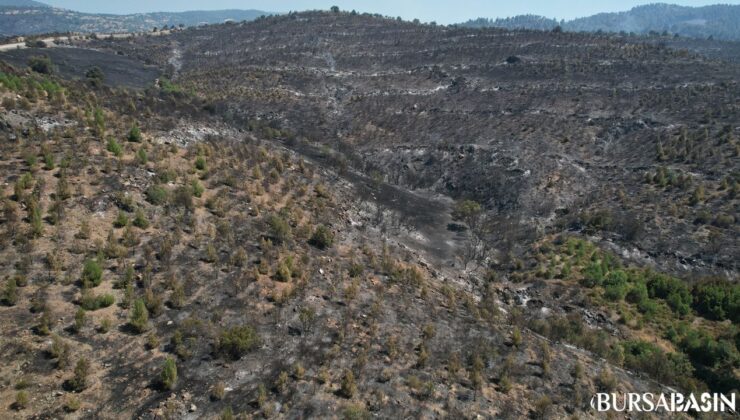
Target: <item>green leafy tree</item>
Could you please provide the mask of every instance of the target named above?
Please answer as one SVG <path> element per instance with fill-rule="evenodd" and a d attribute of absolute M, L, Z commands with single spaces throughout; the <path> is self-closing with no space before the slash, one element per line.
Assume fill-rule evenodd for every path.
<path fill-rule="evenodd" d="M 475 227 L 478 219 L 482 212 L 482 208 L 480 204 L 475 201 L 471 200 L 464 200 L 457 203 L 454 209 L 452 214 L 455 219 L 460 220 L 467 224 L 471 229 Z"/>

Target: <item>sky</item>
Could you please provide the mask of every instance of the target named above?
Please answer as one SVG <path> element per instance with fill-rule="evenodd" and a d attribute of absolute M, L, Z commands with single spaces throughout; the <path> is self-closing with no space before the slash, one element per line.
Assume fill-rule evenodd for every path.
<path fill-rule="evenodd" d="M 153 0 L 103 1 L 99 0 L 38 0 L 50 5 L 84 12 L 123 14 L 162 11 L 209 10 L 226 9 L 254 9 L 272 12 L 287 12 L 293 10 L 328 9 L 335 4 L 344 10 L 356 10 L 360 12 L 379 13 L 390 16 L 399 16 L 408 20 L 416 18 L 426 22 L 435 21 L 442 24 L 458 23 L 472 18 L 481 17 L 493 18 L 513 16 L 523 14 L 535 14 L 558 19 L 569 19 L 591 15 L 602 12 L 611 12 L 627 10 L 636 5 L 660 2 L 660 0 L 478 0 L 327 0 Z M 661 0 L 664 2 L 688 6 L 700 6 L 719 3 L 732 4 L 740 4 L 740 0 Z"/>

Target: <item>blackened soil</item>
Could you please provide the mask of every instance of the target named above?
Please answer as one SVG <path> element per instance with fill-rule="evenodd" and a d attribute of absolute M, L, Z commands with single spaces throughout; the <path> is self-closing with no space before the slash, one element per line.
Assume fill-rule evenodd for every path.
<path fill-rule="evenodd" d="M 105 77 L 104 82 L 107 86 L 115 87 L 144 88 L 152 85 L 160 73 L 157 67 L 145 64 L 137 60 L 107 52 L 78 48 L 49 48 L 45 49 L 29 48 L 0 53 L 0 59 L 19 67 L 25 67 L 32 56 L 47 55 L 54 65 L 56 74 L 67 79 L 83 79 L 90 68 L 97 66 L 103 71 Z"/>

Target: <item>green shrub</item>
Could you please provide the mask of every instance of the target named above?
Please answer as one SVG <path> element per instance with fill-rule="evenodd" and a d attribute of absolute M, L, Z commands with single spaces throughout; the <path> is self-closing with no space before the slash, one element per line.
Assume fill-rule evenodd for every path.
<path fill-rule="evenodd" d="M 147 229 L 149 226 L 149 222 L 146 216 L 141 208 L 140 208 L 136 210 L 135 215 L 133 222 L 133 225 L 141 229 Z"/>
<path fill-rule="evenodd" d="M 200 198 L 202 195 L 204 191 L 204 187 L 203 186 L 197 179 L 193 179 L 191 183 L 192 195 L 195 197 Z"/>
<path fill-rule="evenodd" d="M 646 301 L 649 297 L 647 287 L 644 283 L 640 282 L 632 285 L 625 297 L 626 301 L 631 303 L 638 304 L 638 305 Z"/>
<path fill-rule="evenodd" d="M 187 209 L 194 209 L 193 198 L 192 200 L 193 193 L 192 189 L 184 186 L 176 188 L 172 195 L 172 199 L 171 201 L 173 205 Z"/>
<path fill-rule="evenodd" d="M 111 320 L 106 317 L 101 320 L 101 321 L 99 325 L 98 331 L 103 334 L 105 334 L 109 332 L 111 328 L 112 324 Z"/>
<path fill-rule="evenodd" d="M 549 414 L 551 410 L 552 405 L 552 401 L 547 395 L 543 395 L 535 401 L 535 412 L 536 418 L 543 418 L 541 419 L 549 418 Z"/>
<path fill-rule="evenodd" d="M 145 165 L 148 161 L 148 155 L 144 147 L 140 147 L 137 152 L 136 155 L 137 160 L 141 165 Z"/>
<path fill-rule="evenodd" d="M 206 161 L 204 157 L 202 156 L 197 156 L 195 161 L 195 165 L 196 169 L 201 170 L 205 170 L 206 168 Z"/>
<path fill-rule="evenodd" d="M 223 356 L 234 360 L 238 360 L 247 353 L 255 348 L 259 345 L 260 341 L 256 331 L 252 326 L 237 326 L 228 329 L 221 332 L 217 344 L 217 351 Z"/>
<path fill-rule="evenodd" d="M 292 274 L 290 269 L 286 264 L 285 262 L 281 262 L 275 274 L 275 279 L 278 281 L 285 282 L 289 282 L 291 279 Z"/>
<path fill-rule="evenodd" d="M 649 319 L 653 317 L 658 312 L 659 308 L 658 304 L 654 301 L 649 298 L 645 300 L 638 303 L 638 310 L 642 313 Z"/>
<path fill-rule="evenodd" d="M 331 247 L 333 243 L 334 239 L 334 235 L 327 227 L 323 225 L 319 225 L 315 230 L 310 239 L 310 243 L 320 249 L 325 249 Z"/>
<path fill-rule="evenodd" d="M 596 379 L 596 383 L 599 390 L 605 392 L 610 392 L 615 390 L 617 386 L 617 381 L 612 372 L 607 368 L 603 368 Z"/>
<path fill-rule="evenodd" d="M 682 377 L 690 377 L 693 373 L 694 369 L 686 356 L 680 353 L 666 353 L 656 345 L 648 342 L 636 340 L 630 340 L 622 343 L 625 357 L 624 365 L 628 368 L 641 371 L 660 381 L 669 383 L 673 385 L 681 383 Z"/>
<path fill-rule="evenodd" d="M 163 187 L 159 185 L 151 185 L 145 192 L 146 197 L 147 201 L 154 205 L 162 205 L 166 203 L 168 199 L 168 191 Z"/>
<path fill-rule="evenodd" d="M 507 394 L 511 390 L 513 386 L 511 380 L 508 375 L 502 375 L 502 376 L 499 381 L 499 389 L 501 393 Z"/>
<path fill-rule="evenodd" d="M 269 216 L 268 223 L 270 229 L 270 233 L 273 240 L 277 243 L 282 243 L 290 239 L 290 225 L 281 217 L 274 214 Z"/>
<path fill-rule="evenodd" d="M 82 391 L 88 387 L 88 377 L 89 375 L 90 365 L 86 358 L 80 358 L 77 363 L 74 370 L 74 376 L 68 382 L 69 388 L 73 391 L 78 392 Z"/>
<path fill-rule="evenodd" d="M 134 123 L 130 130 L 128 134 L 127 139 L 132 142 L 140 142 L 142 139 L 142 137 L 140 129 L 138 125 L 138 123 Z"/>
<path fill-rule="evenodd" d="M 89 285 L 93 287 L 96 287 L 100 285 L 102 281 L 102 274 L 103 270 L 97 259 L 87 259 L 84 264 L 81 278 L 84 285 Z"/>
<path fill-rule="evenodd" d="M 113 154 L 117 157 L 119 157 L 122 155 L 123 151 L 122 146 L 113 138 L 111 136 L 108 140 L 106 148 L 109 152 Z"/>
<path fill-rule="evenodd" d="M 728 229 L 735 224 L 735 218 L 733 215 L 721 214 L 717 215 L 713 223 L 716 226 L 724 229 Z"/>
<path fill-rule="evenodd" d="M 647 282 L 647 286 L 650 297 L 665 299 L 669 306 L 677 313 L 681 315 L 688 314 L 692 300 L 691 292 L 686 284 L 681 280 L 665 275 L 657 273 L 651 273 Z"/>
<path fill-rule="evenodd" d="M 624 299 L 627 293 L 627 284 L 610 284 L 605 286 L 605 292 L 604 296 L 608 299 L 614 301 L 620 301 Z"/>
<path fill-rule="evenodd" d="M 352 371 L 348 369 L 345 369 L 341 381 L 341 386 L 339 392 L 340 395 L 346 398 L 352 398 L 357 392 L 357 387 L 354 375 Z"/>
<path fill-rule="evenodd" d="M 92 87 L 99 88 L 103 85 L 104 78 L 105 78 L 104 74 L 100 68 L 96 66 L 88 69 L 85 74 L 85 78 Z"/>
<path fill-rule="evenodd" d="M 40 205 L 33 199 L 31 199 L 28 208 L 29 213 L 29 217 L 31 225 L 31 232 L 34 237 L 40 237 L 43 233 L 43 224 Z"/>
<path fill-rule="evenodd" d="M 210 393 L 210 399 L 213 401 L 220 401 L 224 398 L 226 393 L 225 389 L 225 385 L 223 382 L 219 381 L 212 386 Z"/>
<path fill-rule="evenodd" d="M 23 410 L 27 408 L 29 404 L 30 399 L 27 391 L 23 390 L 17 392 L 13 406 L 17 410 Z"/>
<path fill-rule="evenodd" d="M 35 72 L 43 74 L 52 74 L 54 69 L 51 59 L 47 56 L 33 56 L 28 61 L 28 66 Z"/>
<path fill-rule="evenodd" d="M 343 418 L 346 420 L 369 420 L 371 417 L 370 413 L 362 405 L 356 404 L 350 404 L 345 407 L 343 411 Z"/>
<path fill-rule="evenodd" d="M 710 319 L 719 320 L 731 319 L 734 322 L 740 322 L 740 284 L 730 282 L 724 279 L 717 278 L 705 280 L 695 285 L 693 289 L 694 301 L 694 309 L 700 314 Z"/>
<path fill-rule="evenodd" d="M 18 298 L 17 283 L 15 278 L 11 277 L 6 280 L 6 284 L 3 291 L 2 296 L 2 300 L 4 304 L 8 306 L 13 306 L 17 304 Z"/>
<path fill-rule="evenodd" d="M 80 410 L 80 409 L 82 405 L 80 399 L 74 396 L 69 396 L 66 400 L 66 401 L 63 407 L 66 412 L 68 413 L 72 413 L 77 411 Z"/>
<path fill-rule="evenodd" d="M 591 261 L 583 272 L 584 278 L 582 282 L 586 287 L 592 287 L 600 285 L 603 283 L 605 273 L 602 269 L 602 264 L 598 261 Z"/>
<path fill-rule="evenodd" d="M 53 170 L 55 167 L 55 163 L 53 154 L 49 153 L 44 153 L 43 157 L 44 159 L 44 165 L 45 163 L 44 169 L 49 170 Z"/>
<path fill-rule="evenodd" d="M 99 295 L 97 296 L 91 293 L 86 291 L 83 295 L 81 299 L 80 306 L 84 309 L 88 311 L 94 311 L 103 308 L 110 307 L 115 301 L 114 295 L 109 294 Z"/>
<path fill-rule="evenodd" d="M 79 308 L 76 312 L 73 327 L 73 331 L 77 333 L 81 332 L 85 325 L 87 321 L 86 317 L 86 313 L 84 309 L 83 308 Z"/>
<path fill-rule="evenodd" d="M 699 225 L 705 225 L 711 222 L 711 215 L 708 211 L 704 210 L 698 212 L 694 220 L 694 224 Z"/>
<path fill-rule="evenodd" d="M 81 401 L 77 398 L 73 396 L 69 396 L 71 397 L 68 397 L 64 405 L 64 410 L 69 413 L 70 413 L 78 411 L 81 407 Z"/>
<path fill-rule="evenodd" d="M 134 331 L 138 333 L 142 333 L 148 329 L 148 324 L 149 314 L 145 303 L 142 299 L 138 299 L 134 301 L 134 305 L 131 311 L 130 321 L 130 325 Z"/>
<path fill-rule="evenodd" d="M 129 218 L 125 212 L 121 210 L 122 211 L 119 211 L 117 216 L 113 223 L 115 228 L 122 228 L 128 225 L 129 221 Z"/>
<path fill-rule="evenodd" d="M 350 265 L 348 272 L 349 276 L 353 278 L 360 276 L 363 272 L 365 267 L 361 264 L 353 261 Z"/>
<path fill-rule="evenodd" d="M 175 84 L 168 79 L 164 78 L 160 78 L 160 84 L 162 91 L 169 94 L 182 93 L 183 91 L 182 87 L 179 86 Z"/>
<path fill-rule="evenodd" d="M 163 389 L 167 390 L 171 390 L 174 388 L 177 381 L 177 369 L 175 359 L 168 357 L 165 361 L 160 377 L 161 385 Z"/>

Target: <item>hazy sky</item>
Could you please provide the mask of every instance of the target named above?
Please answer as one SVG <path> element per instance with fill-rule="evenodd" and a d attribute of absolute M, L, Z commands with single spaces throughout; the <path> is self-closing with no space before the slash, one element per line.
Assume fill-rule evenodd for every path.
<path fill-rule="evenodd" d="M 370 12 L 393 16 L 400 16 L 406 19 L 418 18 L 424 21 L 436 21 L 444 24 L 460 22 L 475 17 L 504 17 L 530 13 L 560 19 L 570 19 L 576 17 L 586 16 L 601 12 L 622 11 L 637 5 L 658 2 L 659 0 L 502 0 L 458 0 L 454 1 L 430 0 L 292 0 L 130 0 L 123 1 L 97 0 L 39 0 L 53 6 L 86 12 L 127 13 L 163 11 L 208 10 L 236 8 L 241 9 L 255 9 L 276 12 L 286 12 L 291 10 L 324 9 L 336 5 L 345 10 L 355 9 L 360 12 Z M 740 0 L 665 0 L 665 2 L 690 6 L 699 6 L 718 3 L 740 4 Z"/>

